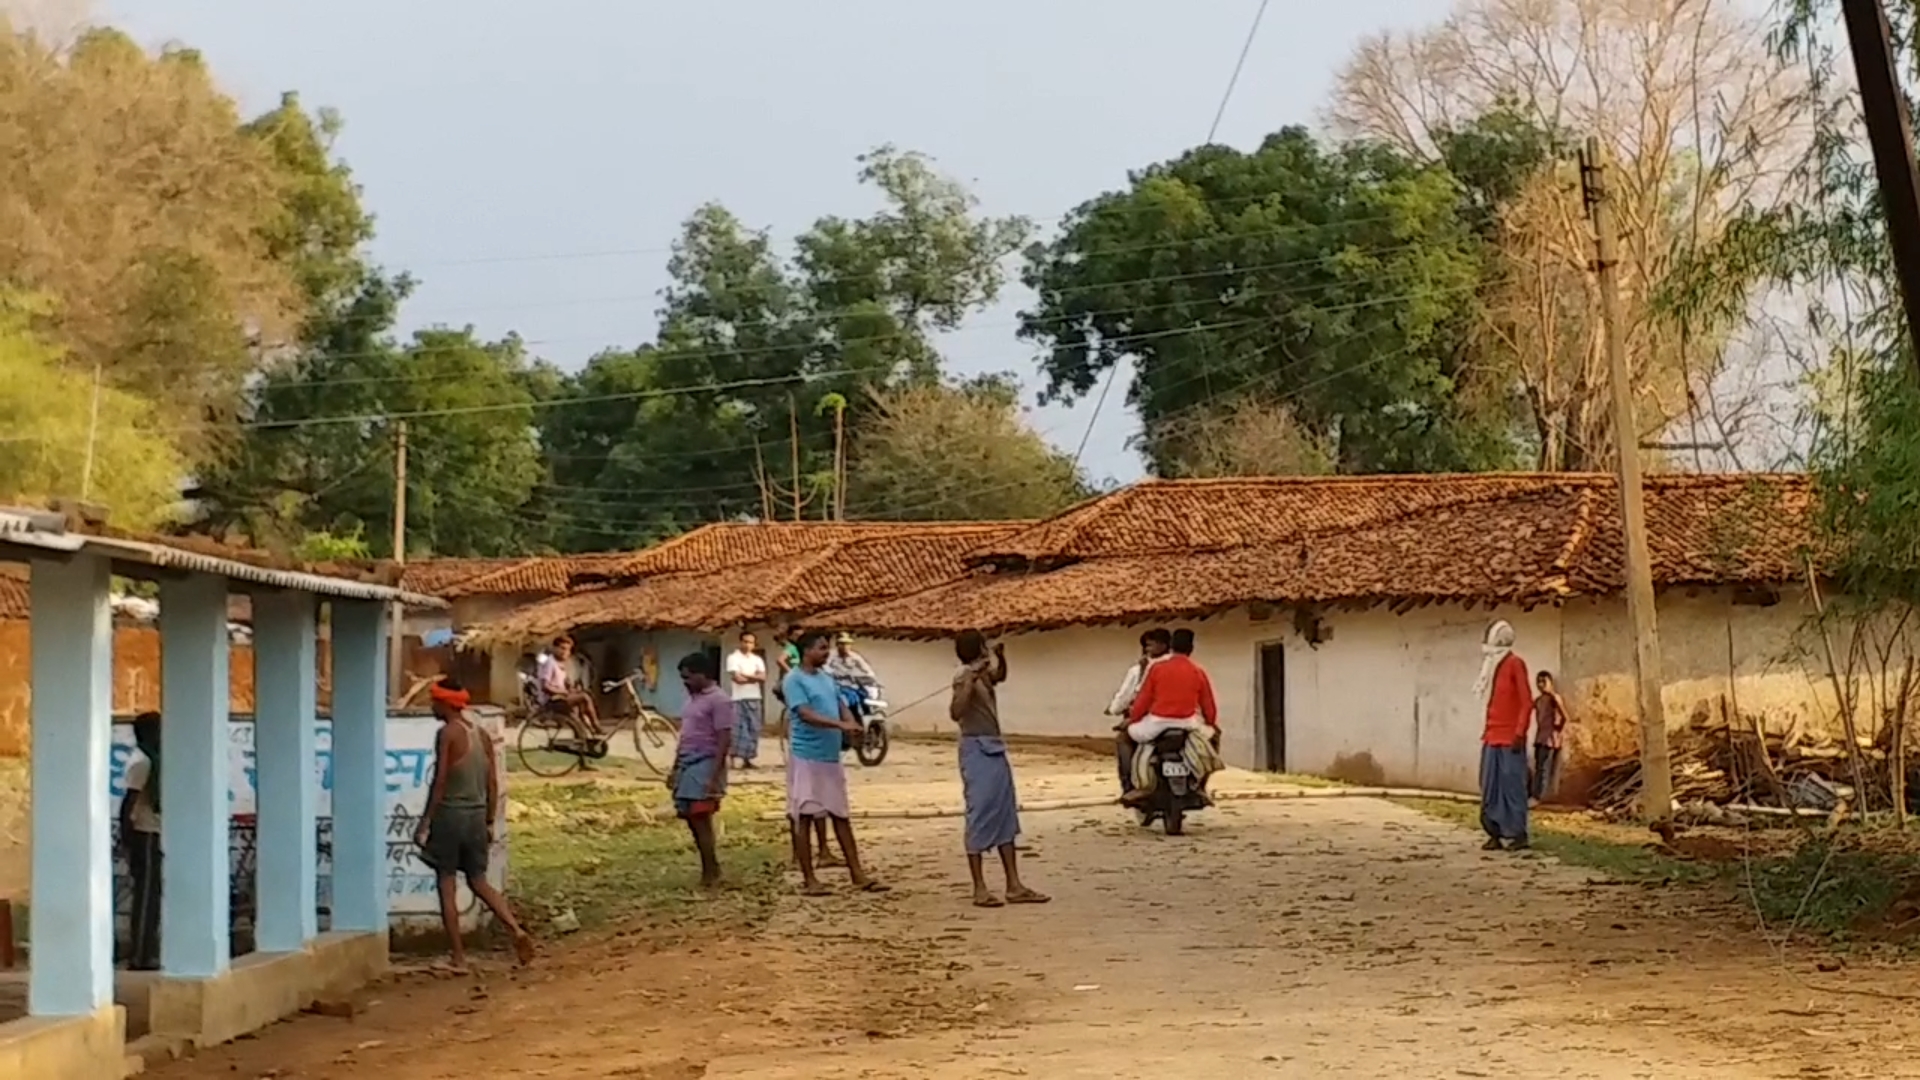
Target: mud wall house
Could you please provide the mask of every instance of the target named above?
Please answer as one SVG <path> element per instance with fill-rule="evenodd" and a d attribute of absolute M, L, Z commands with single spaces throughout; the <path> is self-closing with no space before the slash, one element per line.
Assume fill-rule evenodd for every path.
<path fill-rule="evenodd" d="M 913 593 L 965 573 L 967 553 L 1029 523 L 892 523 L 774 522 L 709 524 L 634 555 L 612 569 L 576 576 L 573 595 L 526 607 L 476 629 L 472 636 L 480 647 L 511 651 L 567 632 L 614 663 L 601 665 L 613 678 L 644 665 L 655 677 L 642 699 L 672 717 L 684 706 L 684 690 L 673 671 L 679 659 L 693 651 L 723 652 L 735 648 L 742 630 L 757 633 L 764 651 L 772 647 L 771 628 L 792 622 L 838 629 L 820 613 L 880 598 Z M 890 638 L 859 641 L 856 646 L 878 671 L 901 729 L 947 731 L 946 696 L 955 663 L 949 643 Z"/>
<path fill-rule="evenodd" d="M 1577 719 L 1570 754 L 1577 762 L 1632 754 L 1632 642 L 1623 599 L 1617 489 L 1607 476 L 1505 475 L 1148 481 L 1099 498 L 1024 529 L 1007 531 L 967 553 L 961 578 L 819 616 L 856 633 L 904 640 L 943 638 L 971 625 L 1005 637 L 1014 671 L 1000 698 L 1004 722 L 1011 733 L 1104 737 L 1113 723 L 1101 713 L 1148 625 L 1193 625 L 1220 699 L 1228 760 L 1243 767 L 1461 790 L 1475 788 L 1483 711 L 1474 689 L 1483 630 L 1493 617 L 1512 622 L 1529 668 L 1554 671 Z M 1659 602 L 1668 724 L 1717 719 L 1727 701 L 1773 728 L 1836 726 L 1833 698 L 1803 639 L 1810 606 L 1801 587 L 1811 492 L 1804 478 L 1785 476 L 1668 476 L 1649 479 L 1648 505 Z M 929 656 L 927 683 L 952 659 Z"/>

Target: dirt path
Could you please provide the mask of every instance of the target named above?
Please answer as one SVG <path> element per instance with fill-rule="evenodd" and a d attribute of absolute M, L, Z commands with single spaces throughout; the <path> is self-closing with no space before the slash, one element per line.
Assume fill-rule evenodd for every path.
<path fill-rule="evenodd" d="M 1699 910 L 1697 899 L 1597 883 L 1546 858 L 1483 854 L 1464 830 L 1373 799 L 1231 805 L 1198 817 L 1183 840 L 1138 830 L 1109 810 L 1029 815 L 1031 878 L 1057 898 L 1050 907 L 976 911 L 967 906 L 956 821 L 875 822 L 863 831 L 872 860 L 899 888 L 891 897 L 786 902 L 762 936 L 737 938 L 723 925 L 616 939 L 558 954 L 530 977 L 494 977 L 479 994 L 462 985 L 405 979 L 377 990 L 370 1010 L 353 1022 L 310 1018 L 150 1075 L 322 1080 L 375 1074 L 385 1080 L 498 1077 L 754 1080 L 885 1078 L 1252 1076 L 1589 1077 L 1920 1077 L 1920 1003 L 1814 990 L 1827 982 L 1920 999 L 1920 979 L 1898 969 L 1818 974 L 1811 957 L 1771 952 L 1739 909 Z"/>

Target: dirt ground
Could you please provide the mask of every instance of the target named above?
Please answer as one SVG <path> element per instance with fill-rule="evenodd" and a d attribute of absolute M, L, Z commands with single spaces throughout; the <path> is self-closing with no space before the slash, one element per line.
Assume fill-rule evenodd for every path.
<path fill-rule="evenodd" d="M 160 1079 L 215 1076 L 288 1080 L 625 1077 L 640 1080 L 850 1080 L 1203 1076 L 1616 1077 L 1920 1077 L 1920 967 L 1855 967 L 1824 974 L 1825 954 L 1771 949 L 1742 908 L 1704 903 L 1697 893 L 1603 883 L 1543 856 L 1480 853 L 1474 834 L 1407 808 L 1372 799 L 1229 803 L 1195 817 L 1184 839 L 1141 830 L 1112 808 L 1028 814 L 1028 877 L 1056 898 L 1048 907 L 971 909 L 955 819 L 864 823 L 860 841 L 893 894 L 782 901 L 770 925 L 754 933 L 713 921 L 560 944 L 527 974 L 493 966 L 471 983 L 404 975 L 365 993 L 366 1011 L 351 1021 L 307 1016 L 230 1047 L 148 1070 Z M 856 804 L 905 799 L 915 785 L 926 806 L 958 802 L 942 753 L 922 749 L 856 777 Z M 1027 794 L 1098 788 L 1107 771 L 1101 760 L 1015 752 Z"/>

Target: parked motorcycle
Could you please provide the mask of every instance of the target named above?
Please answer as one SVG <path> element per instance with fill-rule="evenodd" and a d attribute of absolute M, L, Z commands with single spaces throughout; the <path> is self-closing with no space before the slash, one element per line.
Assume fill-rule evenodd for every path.
<path fill-rule="evenodd" d="M 1150 799 L 1141 809 L 1141 825 L 1150 827 L 1156 820 L 1163 822 L 1165 836 L 1183 835 L 1185 814 L 1211 805 L 1185 760 L 1185 749 L 1190 732 L 1176 729 L 1161 734 L 1153 745 L 1150 758 L 1151 766 L 1158 778 Z"/>

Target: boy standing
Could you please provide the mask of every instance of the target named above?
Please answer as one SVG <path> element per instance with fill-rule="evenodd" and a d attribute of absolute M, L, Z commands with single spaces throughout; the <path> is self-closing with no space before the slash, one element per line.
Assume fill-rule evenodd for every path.
<path fill-rule="evenodd" d="M 1007 679 L 1004 646 L 995 644 L 990 655 L 984 634 L 970 629 L 956 637 L 955 650 L 961 665 L 954 677 L 949 716 L 959 727 L 959 762 L 965 802 L 965 845 L 974 892 L 973 905 L 982 908 L 998 908 L 1007 904 L 1042 904 L 1050 898 L 1024 885 L 1018 873 L 1016 842 L 1020 832 L 1015 784 L 997 713 L 997 686 Z M 987 852 L 997 853 L 1005 878 L 1005 901 L 993 895 L 986 884 L 983 863 Z"/>
<path fill-rule="evenodd" d="M 161 969 L 161 901 L 162 891 L 161 820 L 159 814 L 160 776 L 159 772 L 161 713 L 150 711 L 139 714 L 132 725 L 136 748 L 126 766 L 124 782 L 125 790 L 120 810 L 120 843 L 126 855 L 132 887 L 129 969 L 136 971 L 157 971 Z"/>
<path fill-rule="evenodd" d="M 1552 798 L 1557 789 L 1566 727 L 1570 719 L 1563 700 L 1557 692 L 1552 674 L 1542 669 L 1536 676 L 1537 695 L 1533 703 L 1535 732 L 1534 741 L 1534 763 L 1531 796 L 1536 803 Z"/>

